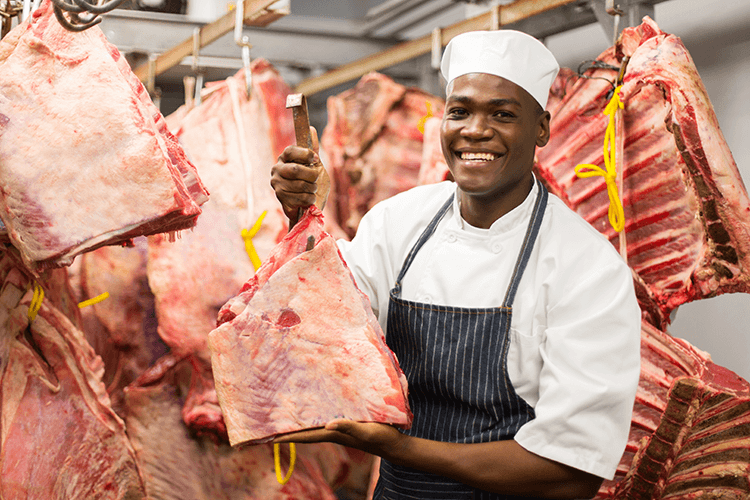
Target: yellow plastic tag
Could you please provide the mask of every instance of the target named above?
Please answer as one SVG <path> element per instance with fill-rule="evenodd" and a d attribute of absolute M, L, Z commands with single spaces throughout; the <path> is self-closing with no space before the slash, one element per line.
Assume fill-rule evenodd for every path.
<path fill-rule="evenodd" d="M 27 315 L 30 323 L 33 322 L 41 307 L 44 297 L 44 290 L 39 284 L 35 282 L 34 285 L 34 291 Z"/>
<path fill-rule="evenodd" d="M 290 451 L 290 461 L 289 468 L 285 477 L 282 477 L 280 459 L 280 446 L 278 443 L 274 443 L 274 459 L 275 469 L 277 480 L 281 485 L 285 485 L 290 479 L 295 465 L 296 459 L 296 448 L 294 443 L 289 443 Z"/>
<path fill-rule="evenodd" d="M 96 304 L 108 298 L 110 293 L 105 292 L 94 297 L 78 303 L 78 308 L 82 308 Z"/>
<path fill-rule="evenodd" d="M 256 271 L 261 265 L 261 261 L 253 244 L 252 239 L 260 229 L 262 222 L 268 211 L 264 211 L 253 225 L 250 230 L 242 229 L 241 234 L 244 241 L 246 251 Z"/>

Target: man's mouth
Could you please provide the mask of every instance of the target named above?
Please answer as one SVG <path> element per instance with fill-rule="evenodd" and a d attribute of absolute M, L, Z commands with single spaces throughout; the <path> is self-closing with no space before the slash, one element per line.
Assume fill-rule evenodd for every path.
<path fill-rule="evenodd" d="M 458 155 L 461 160 L 481 162 L 492 161 L 500 157 L 497 154 L 488 152 L 458 152 Z"/>

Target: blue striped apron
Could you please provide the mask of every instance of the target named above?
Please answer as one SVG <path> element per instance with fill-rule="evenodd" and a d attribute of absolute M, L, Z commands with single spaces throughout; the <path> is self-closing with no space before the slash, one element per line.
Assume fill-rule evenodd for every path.
<path fill-rule="evenodd" d="M 417 253 L 431 236 L 453 202 L 453 194 L 434 217 L 407 256 L 390 296 L 387 324 L 387 343 L 396 355 L 409 383 L 409 402 L 414 415 L 413 426 L 405 434 L 431 440 L 462 443 L 476 443 L 512 439 L 522 425 L 534 418 L 534 411 L 515 391 L 510 382 L 506 362 L 510 339 L 511 307 L 520 281 L 535 242 L 547 203 L 547 190 L 539 183 L 539 191 L 521 250 L 502 305 L 498 308 L 460 308 L 401 300 L 401 283 Z M 451 479 L 392 464 L 383 459 L 374 498 L 391 500 L 412 499 L 493 499 L 513 498 L 478 490 Z"/>

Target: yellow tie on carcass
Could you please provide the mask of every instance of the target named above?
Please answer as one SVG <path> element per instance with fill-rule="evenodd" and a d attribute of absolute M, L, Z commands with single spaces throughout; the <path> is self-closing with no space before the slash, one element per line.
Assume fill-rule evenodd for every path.
<path fill-rule="evenodd" d="M 433 116 L 431 103 L 429 101 L 425 101 L 427 111 L 425 115 L 420 120 L 417 127 L 420 133 L 424 134 L 426 121 Z"/>
<path fill-rule="evenodd" d="M 252 239 L 260 229 L 262 222 L 268 211 L 264 211 L 253 225 L 250 230 L 242 229 L 241 234 L 244 241 L 246 251 L 256 271 L 261 266 L 261 261 L 253 244 Z"/>
<path fill-rule="evenodd" d="M 39 284 L 35 282 L 34 285 L 34 291 L 27 315 L 29 323 L 33 322 L 37 315 L 41 307 L 44 297 L 44 290 Z"/>
<path fill-rule="evenodd" d="M 615 88 L 614 94 L 603 113 L 609 116 L 609 121 L 605 133 L 603 149 L 603 154 L 606 170 L 596 165 L 590 164 L 580 164 L 575 167 L 576 175 L 580 178 L 599 176 L 603 176 L 605 179 L 610 202 L 608 214 L 610 223 L 617 233 L 624 229 L 624 209 L 618 193 L 616 181 L 617 173 L 616 174 L 615 117 L 618 109 L 625 109 L 620 99 L 619 93 L 622 85 Z"/>
<path fill-rule="evenodd" d="M 282 477 L 280 459 L 280 447 L 279 443 L 274 443 L 274 459 L 275 469 L 277 480 L 281 485 L 285 485 L 290 479 L 295 465 L 296 459 L 296 448 L 294 443 L 289 443 L 290 451 L 290 461 L 289 468 L 285 477 Z"/>
<path fill-rule="evenodd" d="M 252 242 L 252 238 L 259 230 L 263 220 L 268 211 L 264 211 L 253 225 L 250 230 L 243 229 L 241 234 L 245 244 L 246 251 L 256 271 L 261 265 L 261 260 L 256 251 Z M 290 449 L 290 463 L 286 476 L 282 476 L 280 458 L 280 449 L 278 443 L 274 443 L 274 462 L 277 481 L 283 486 L 290 480 L 296 461 L 296 448 L 294 443 L 289 443 Z"/>
<path fill-rule="evenodd" d="M 109 292 L 105 292 L 101 294 L 94 297 L 78 303 L 78 308 L 84 308 L 101 302 L 109 297 Z"/>

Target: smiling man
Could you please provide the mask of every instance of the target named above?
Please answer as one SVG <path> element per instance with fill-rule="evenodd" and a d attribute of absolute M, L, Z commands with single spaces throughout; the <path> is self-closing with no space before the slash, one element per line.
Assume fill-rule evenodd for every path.
<path fill-rule="evenodd" d="M 516 31 L 468 32 L 453 39 L 446 48 L 441 69 L 448 82 L 446 107 L 441 128 L 442 149 L 454 181 L 418 187 L 379 203 L 362 219 L 355 239 L 338 244 L 361 289 L 366 293 L 409 382 L 409 399 L 414 415 L 413 428 L 404 432 L 383 424 L 333 421 L 323 429 L 286 436 L 278 441 L 331 441 L 365 450 L 383 457 L 375 499 L 498 499 L 518 496 L 545 498 L 583 498 L 593 496 L 604 478 L 611 478 L 624 451 L 639 374 L 640 316 L 629 269 L 608 241 L 543 187 L 532 173 L 535 148 L 547 145 L 550 115 L 544 110 L 549 89 L 559 68 L 553 56 L 537 39 Z M 328 195 L 317 191 L 317 156 L 310 150 L 289 146 L 272 170 L 272 184 L 287 215 Z"/>

